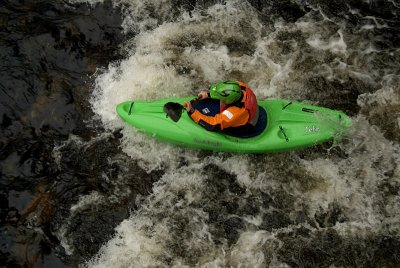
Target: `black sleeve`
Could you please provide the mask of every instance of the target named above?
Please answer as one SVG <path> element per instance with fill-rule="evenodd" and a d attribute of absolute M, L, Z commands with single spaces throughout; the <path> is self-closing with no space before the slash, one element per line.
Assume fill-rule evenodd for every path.
<path fill-rule="evenodd" d="M 195 110 L 192 106 L 191 108 L 187 113 L 190 115 L 194 113 Z"/>
<path fill-rule="evenodd" d="M 200 119 L 199 124 L 200 125 L 207 130 L 210 131 L 216 132 L 221 131 L 221 126 L 220 124 L 216 125 L 212 125 L 203 120 Z"/>

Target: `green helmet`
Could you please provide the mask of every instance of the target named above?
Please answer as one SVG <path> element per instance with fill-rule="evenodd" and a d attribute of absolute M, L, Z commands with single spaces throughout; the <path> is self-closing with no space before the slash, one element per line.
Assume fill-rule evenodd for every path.
<path fill-rule="evenodd" d="M 237 101 L 241 98 L 242 94 L 241 88 L 240 87 L 237 82 L 233 81 L 225 81 L 227 82 L 222 82 L 215 84 L 210 87 L 210 97 L 214 99 L 218 99 L 222 102 L 226 104 L 231 104 Z"/>

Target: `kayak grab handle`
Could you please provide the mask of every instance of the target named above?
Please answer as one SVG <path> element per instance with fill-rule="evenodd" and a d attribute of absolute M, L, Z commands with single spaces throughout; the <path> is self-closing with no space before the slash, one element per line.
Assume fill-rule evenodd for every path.
<path fill-rule="evenodd" d="M 281 131 L 285 138 L 286 142 L 289 142 L 288 136 L 286 134 L 282 126 L 279 126 L 280 131 Z"/>
<path fill-rule="evenodd" d="M 315 110 L 307 108 L 302 108 L 303 113 L 304 112 L 313 113 L 315 112 Z"/>
<path fill-rule="evenodd" d="M 285 105 L 282 109 L 283 110 L 288 107 L 288 106 L 292 104 L 292 102 L 289 102 L 289 103 Z"/>
<path fill-rule="evenodd" d="M 128 115 L 131 115 L 131 112 L 134 102 L 132 102 L 129 109 Z"/>

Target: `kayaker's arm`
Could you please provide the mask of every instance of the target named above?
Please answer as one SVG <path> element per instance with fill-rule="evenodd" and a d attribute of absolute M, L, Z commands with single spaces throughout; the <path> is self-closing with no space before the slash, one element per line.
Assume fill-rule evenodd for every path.
<path fill-rule="evenodd" d="M 213 131 L 217 131 L 225 129 L 225 128 L 242 126 L 247 123 L 249 117 L 249 113 L 246 109 L 233 106 L 225 110 L 221 113 L 217 114 L 214 116 L 207 116 L 203 114 L 197 110 L 191 111 L 188 112 L 191 117 L 194 121 L 202 126 L 208 130 Z"/>

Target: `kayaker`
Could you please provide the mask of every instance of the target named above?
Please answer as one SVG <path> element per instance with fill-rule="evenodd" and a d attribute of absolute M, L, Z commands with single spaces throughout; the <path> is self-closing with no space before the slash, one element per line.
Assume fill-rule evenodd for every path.
<path fill-rule="evenodd" d="M 183 104 L 191 118 L 197 123 L 209 131 L 217 131 L 228 132 L 233 130 L 236 133 L 245 133 L 252 130 L 257 123 L 259 115 L 259 109 L 256 97 L 252 89 L 245 83 L 238 81 L 224 81 L 211 86 L 209 91 L 203 90 L 198 94 L 200 99 L 212 98 L 220 100 L 220 112 L 217 114 L 209 117 L 193 107 L 191 102 L 188 101 Z"/>

